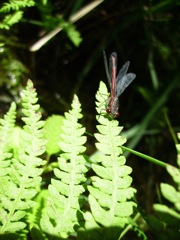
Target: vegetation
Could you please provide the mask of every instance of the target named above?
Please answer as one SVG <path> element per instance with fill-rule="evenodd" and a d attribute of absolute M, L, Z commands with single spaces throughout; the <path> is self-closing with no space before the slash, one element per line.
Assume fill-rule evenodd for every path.
<path fill-rule="evenodd" d="M 179 26 L 178 1 L 169 0 L 132 2 L 100 0 L 88 3 L 82 0 L 65 2 L 48 0 L 28 1 L 8 0 L 0 4 L 0 107 L 1 111 L 0 130 L 1 139 L 0 144 L 0 239 L 148 239 L 180 239 L 179 228 L 179 195 L 179 134 L 179 92 Z M 104 49 L 108 55 L 113 51 L 118 52 L 118 68 L 130 59 L 130 72 L 136 73 L 136 80 L 120 98 L 120 119 L 111 119 L 105 111 L 108 92 L 105 84 L 101 82 L 96 98 L 96 114 L 95 111 L 94 96 L 100 80 L 105 78 L 102 53 Z M 38 98 L 34 85 L 35 84 L 38 91 Z M 30 76 L 33 80 L 26 82 Z"/>

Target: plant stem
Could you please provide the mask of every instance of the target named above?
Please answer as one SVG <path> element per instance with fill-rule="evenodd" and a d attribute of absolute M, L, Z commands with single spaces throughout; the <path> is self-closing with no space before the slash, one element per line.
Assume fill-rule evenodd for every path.
<path fill-rule="evenodd" d="M 167 167 L 167 164 L 155 158 L 151 157 L 147 155 L 131 149 L 124 146 L 121 146 L 122 149 L 134 154 L 135 155 L 136 155 L 149 161 L 155 164 L 165 168 Z"/>

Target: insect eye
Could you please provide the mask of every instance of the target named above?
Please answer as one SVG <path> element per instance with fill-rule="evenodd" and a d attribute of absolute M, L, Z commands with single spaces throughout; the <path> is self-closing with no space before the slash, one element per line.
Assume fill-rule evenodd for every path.
<path fill-rule="evenodd" d="M 106 110 L 107 113 L 111 113 L 111 109 L 108 107 Z"/>

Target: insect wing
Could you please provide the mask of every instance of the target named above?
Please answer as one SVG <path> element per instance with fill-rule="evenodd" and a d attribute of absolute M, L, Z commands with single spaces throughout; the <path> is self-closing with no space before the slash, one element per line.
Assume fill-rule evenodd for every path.
<path fill-rule="evenodd" d="M 117 77 L 116 81 L 117 85 L 118 83 L 126 74 L 129 67 L 130 62 L 128 60 L 119 71 Z"/>
<path fill-rule="evenodd" d="M 111 87 L 111 77 L 109 73 L 108 62 L 107 64 L 107 59 L 105 51 L 103 51 L 104 62 L 105 66 L 106 75 L 109 83 L 110 89 Z"/>
<path fill-rule="evenodd" d="M 137 76 L 133 73 L 129 73 L 127 74 L 126 75 L 122 77 L 123 78 L 119 80 L 116 86 L 116 93 L 115 93 L 118 98 L 135 78 Z"/>

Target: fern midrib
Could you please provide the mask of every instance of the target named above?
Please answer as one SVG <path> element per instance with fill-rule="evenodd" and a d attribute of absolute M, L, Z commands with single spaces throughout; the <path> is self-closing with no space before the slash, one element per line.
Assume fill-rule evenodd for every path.
<path fill-rule="evenodd" d="M 78 142 L 75 136 L 77 136 L 77 129 L 78 131 L 77 122 L 77 114 L 75 111 L 75 115 L 72 122 L 72 127 L 73 125 L 71 136 L 71 142 L 72 150 L 70 154 L 70 158 L 72 166 L 71 177 L 71 181 L 69 185 L 69 189 L 70 189 L 67 200 L 66 208 L 64 212 L 63 213 L 63 222 L 65 225 L 68 219 L 69 221 L 69 214 L 70 210 L 72 207 L 72 202 L 74 194 L 75 186 L 76 186 L 75 182 L 76 178 L 76 173 L 77 159 L 78 153 L 77 155 L 75 150 L 80 146 L 76 143 Z M 61 228 L 63 227 L 61 224 Z"/>
<path fill-rule="evenodd" d="M 75 179 L 76 179 L 75 175 L 76 177 L 75 170 L 76 165 L 75 162 L 76 158 L 76 154 L 73 154 L 72 152 L 71 157 L 72 165 L 73 167 L 71 173 L 71 183 L 69 184 L 70 188 L 69 194 L 68 196 L 68 200 L 66 206 L 66 208 L 64 212 L 63 217 L 68 217 L 68 212 L 70 211 L 71 205 L 71 200 L 74 194 L 73 193 L 74 188 L 75 184 Z"/>

